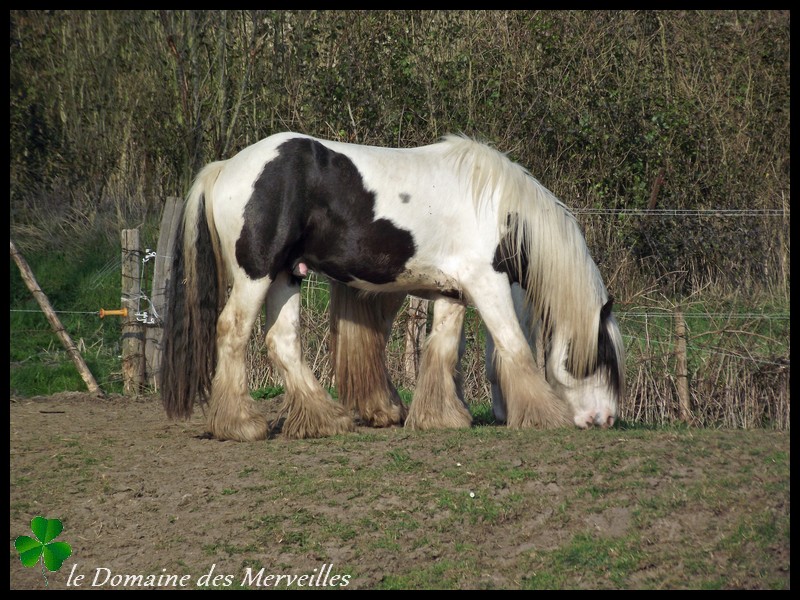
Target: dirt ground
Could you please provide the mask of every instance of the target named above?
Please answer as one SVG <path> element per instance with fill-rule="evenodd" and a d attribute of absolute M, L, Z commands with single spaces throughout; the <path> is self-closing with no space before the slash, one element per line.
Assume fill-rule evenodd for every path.
<path fill-rule="evenodd" d="M 499 589 L 538 588 L 790 588 L 789 432 L 620 429 L 605 431 L 512 431 L 492 425 L 444 432 L 409 432 L 402 429 L 359 429 L 354 433 L 321 440 L 287 440 L 278 431 L 272 439 L 256 443 L 219 442 L 205 437 L 201 412 L 187 422 L 168 422 L 157 398 L 95 398 L 78 392 L 10 401 L 10 589 L 115 588 L 240 588 L 295 587 Z M 35 515 L 63 521 L 63 532 L 54 540 L 70 543 L 71 553 L 57 572 L 23 567 L 13 541 L 20 535 L 31 535 L 30 522 Z M 260 403 L 273 418 L 280 412 L 278 399 Z"/>

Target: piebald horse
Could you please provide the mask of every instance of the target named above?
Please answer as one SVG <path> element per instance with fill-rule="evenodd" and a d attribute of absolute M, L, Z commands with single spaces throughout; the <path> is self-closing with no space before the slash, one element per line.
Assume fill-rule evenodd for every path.
<path fill-rule="evenodd" d="M 513 428 L 612 424 L 623 385 L 624 352 L 608 294 L 576 221 L 563 204 L 522 167 L 491 147 L 462 136 L 447 135 L 440 142 L 416 148 L 387 148 L 328 141 L 296 133 L 278 133 L 244 149 L 230 159 L 209 164 L 198 175 L 187 197 L 175 246 L 166 317 L 162 386 L 164 407 L 170 418 L 188 418 L 196 402 L 207 403 L 206 427 L 218 439 L 253 440 L 266 438 L 269 423 L 248 394 L 244 351 L 261 305 L 266 305 L 267 352 L 284 377 L 286 410 L 283 433 L 290 438 L 322 437 L 353 430 L 353 412 L 367 423 L 380 426 L 403 423 L 412 428 L 465 426 L 471 423 L 458 378 L 459 343 L 465 304 L 475 305 L 492 339 L 492 376 L 498 388 L 495 414 Z M 434 299 L 434 324 L 425 351 L 415 397 L 408 412 L 394 390 L 385 367 L 385 345 L 393 315 L 407 293 Z M 332 400 L 302 358 L 299 327 L 300 281 L 298 274 L 309 267 L 332 281 L 333 348 L 341 404 Z M 547 370 L 538 368 L 523 323 L 540 326 L 548 343 Z"/>

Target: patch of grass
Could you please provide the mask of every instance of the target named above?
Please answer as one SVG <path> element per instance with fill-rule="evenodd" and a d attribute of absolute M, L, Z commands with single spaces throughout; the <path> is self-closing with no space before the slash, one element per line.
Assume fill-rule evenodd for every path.
<path fill-rule="evenodd" d="M 652 476 L 658 476 L 662 472 L 661 470 L 662 468 L 658 461 L 651 459 L 646 459 L 640 468 L 642 474 Z"/>
<path fill-rule="evenodd" d="M 415 471 L 421 465 L 420 461 L 413 460 L 406 450 L 397 449 L 387 452 L 387 456 L 389 459 L 389 468 L 394 471 L 409 472 Z"/>
<path fill-rule="evenodd" d="M 346 542 L 352 540 L 358 536 L 359 532 L 356 528 L 338 521 L 328 521 L 324 524 L 323 531 L 327 537 L 331 537 L 338 541 Z"/>
<path fill-rule="evenodd" d="M 699 583 L 698 589 L 703 590 L 720 590 L 725 588 L 726 583 L 724 578 L 717 578 L 715 579 L 704 580 Z"/>
<path fill-rule="evenodd" d="M 401 400 L 406 406 L 410 405 L 413 399 L 413 393 L 414 393 L 413 389 L 410 389 L 398 387 L 396 389 Z"/>
<path fill-rule="evenodd" d="M 268 386 L 268 387 L 257 389 L 250 392 L 251 397 L 256 400 L 261 400 L 270 399 L 280 395 L 284 393 L 284 388 L 281 386 Z"/>
<path fill-rule="evenodd" d="M 296 547 L 305 550 L 309 549 L 311 546 L 311 542 L 309 534 L 305 531 L 288 531 L 283 533 L 282 538 L 279 540 L 281 544 L 290 547 Z"/>
<path fill-rule="evenodd" d="M 594 501 L 601 499 L 607 496 L 614 489 L 611 485 L 597 484 L 592 484 L 579 489 L 576 495 L 579 497 L 587 495 Z"/>
<path fill-rule="evenodd" d="M 744 560 L 752 551 L 752 546 L 762 551 L 771 547 L 782 544 L 789 539 L 785 536 L 788 526 L 788 520 L 782 524 L 773 512 L 766 511 L 740 518 L 736 529 L 729 535 L 724 537 L 718 544 L 718 549 L 730 551 L 734 560 Z"/>
<path fill-rule="evenodd" d="M 363 520 L 369 523 L 367 526 L 367 531 L 382 531 L 387 539 L 394 540 L 402 539 L 406 538 L 409 532 L 418 531 L 422 526 L 420 522 L 414 515 L 405 510 L 395 509 L 389 510 L 374 511 L 369 519 Z"/>
<path fill-rule="evenodd" d="M 77 370 L 73 362 L 67 357 L 66 352 L 55 352 L 45 359 L 41 357 L 19 365 L 12 365 L 10 376 L 10 387 L 13 392 L 22 396 L 49 395 L 65 391 L 86 391 L 86 385 Z M 102 369 L 97 368 L 99 363 L 95 361 L 86 361 L 89 369 L 97 379 L 98 373 L 102 373 Z M 114 392 L 113 386 L 104 385 L 102 389 Z"/>
<path fill-rule="evenodd" d="M 544 568 L 533 572 L 529 575 L 523 577 L 521 583 L 521 589 L 526 590 L 555 590 L 565 588 L 564 583 L 566 579 L 564 574 Z"/>
<path fill-rule="evenodd" d="M 392 534 L 386 533 L 381 537 L 370 543 L 370 547 L 376 550 L 388 550 L 393 553 L 397 553 L 401 551 L 401 547 L 396 537 Z"/>
<path fill-rule="evenodd" d="M 464 467 L 459 462 L 455 466 L 444 468 L 440 474 L 455 486 L 461 486 L 465 485 L 471 481 L 472 477 Z"/>
<path fill-rule="evenodd" d="M 518 495 L 510 495 L 502 501 L 493 499 L 487 491 L 480 489 L 455 492 L 448 490 L 441 490 L 438 496 L 437 504 L 440 509 L 449 509 L 457 522 L 465 521 L 473 525 L 479 523 L 494 523 L 503 520 L 505 516 L 514 512 L 513 507 L 522 497 Z"/>
<path fill-rule="evenodd" d="M 465 556 L 463 561 L 457 562 L 447 559 L 433 562 L 421 567 L 399 575 L 387 575 L 380 583 L 377 588 L 386 590 L 399 589 L 403 590 L 418 589 L 457 589 L 461 573 L 468 571 L 474 560 Z"/>
<path fill-rule="evenodd" d="M 497 423 L 493 413 L 491 403 L 483 401 L 485 402 L 474 402 L 469 406 L 473 419 L 473 425 L 478 426 L 496 425 Z"/>
<path fill-rule="evenodd" d="M 521 467 L 506 469 L 503 473 L 504 477 L 510 482 L 515 482 L 534 481 L 540 478 L 540 476 L 537 470 L 529 467 L 525 467 L 521 466 Z"/>
<path fill-rule="evenodd" d="M 778 452 L 773 452 L 764 457 L 764 461 L 769 465 L 775 464 L 782 465 L 788 465 L 789 461 L 789 453 L 784 451 L 776 451 Z"/>
<path fill-rule="evenodd" d="M 301 294 L 302 306 L 312 312 L 320 314 L 327 314 L 330 300 L 329 282 L 323 277 L 319 277 L 315 273 L 311 273 L 308 277 L 304 278 L 302 284 L 302 289 L 304 293 Z"/>
<path fill-rule="evenodd" d="M 685 495 L 681 494 L 677 495 L 671 490 L 666 493 L 643 498 L 639 500 L 637 509 L 634 514 L 645 514 L 651 518 L 663 518 L 669 516 L 672 512 L 684 507 L 687 503 Z"/>
<path fill-rule="evenodd" d="M 258 471 L 258 469 L 254 467 L 244 467 L 238 474 L 239 477 L 244 478 Z"/>
<path fill-rule="evenodd" d="M 523 578 L 523 588 L 528 589 L 566 588 L 566 583 L 578 575 L 580 580 L 593 582 L 592 587 L 607 587 L 612 586 L 619 589 L 627 588 L 631 576 L 638 568 L 642 555 L 638 540 L 632 537 L 620 538 L 608 538 L 581 533 L 572 537 L 568 543 L 553 551 L 539 553 L 534 575 Z"/>

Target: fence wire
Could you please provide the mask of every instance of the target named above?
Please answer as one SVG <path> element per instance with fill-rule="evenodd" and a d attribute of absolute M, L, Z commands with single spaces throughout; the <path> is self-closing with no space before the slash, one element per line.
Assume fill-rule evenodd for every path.
<path fill-rule="evenodd" d="M 710 426 L 748 427 L 753 426 L 789 427 L 789 348 L 790 312 L 704 311 L 693 308 L 680 312 L 686 324 L 692 401 L 697 423 Z M 628 357 L 628 394 L 619 414 L 623 419 L 660 425 L 674 422 L 679 414 L 675 383 L 674 366 L 675 354 L 674 307 L 638 306 L 616 311 Z M 323 385 L 334 388 L 333 370 L 328 355 L 327 283 L 313 273 L 304 281 L 301 312 L 304 356 Z M 487 403 L 490 395 L 485 376 L 483 327 L 479 315 L 470 309 L 465 323 L 467 330 L 467 351 L 462 361 L 466 398 L 472 403 Z M 722 209 L 622 209 L 584 208 L 571 211 L 576 215 L 599 216 L 737 218 L 764 217 L 790 219 L 790 209 L 727 210 Z M 263 343 L 263 316 L 257 323 L 248 348 L 249 385 L 252 389 L 282 386 L 282 380 L 267 358 Z M 399 387 L 413 389 L 414 383 L 404 368 L 405 338 L 408 308 L 406 302 L 397 315 L 387 351 L 389 373 Z M 121 270 L 123 259 L 118 255 L 108 260 L 88 281 L 88 286 L 96 290 L 110 273 Z M 60 360 L 58 345 L 52 342 L 37 354 L 11 363 L 21 365 L 43 357 L 49 363 Z M 76 343 L 83 354 L 102 351 L 102 339 L 79 337 Z M 121 369 L 97 380 L 101 387 L 118 387 L 123 379 Z M 49 330 L 44 319 L 42 326 L 16 327 L 11 335 L 32 335 Z M 165 292 L 144 279 L 153 275 L 140 269 L 142 289 L 149 289 L 151 296 Z M 84 310 L 55 310 L 56 314 L 99 316 L 99 307 Z M 10 313 L 40 313 L 37 309 L 10 308 Z M 141 259 L 146 253 L 138 251 L 137 258 Z M 149 300 L 144 293 L 138 302 Z"/>

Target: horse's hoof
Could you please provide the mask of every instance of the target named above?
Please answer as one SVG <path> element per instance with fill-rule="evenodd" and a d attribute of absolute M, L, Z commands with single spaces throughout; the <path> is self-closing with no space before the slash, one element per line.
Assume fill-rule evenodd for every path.
<path fill-rule="evenodd" d="M 524 414 L 516 417 L 510 415 L 506 425 L 512 429 L 551 429 L 572 426 L 572 422 L 569 417 L 561 411 L 535 411 L 527 410 Z"/>
<path fill-rule="evenodd" d="M 407 408 L 403 405 L 393 405 L 389 410 L 377 410 L 368 415 L 361 415 L 359 420 L 367 427 L 382 428 L 403 425 L 407 415 Z"/>
<path fill-rule="evenodd" d="M 259 441 L 268 438 L 269 426 L 267 418 L 263 415 L 258 414 L 251 417 L 238 423 L 233 423 L 222 426 L 219 424 L 215 424 L 209 427 L 209 432 L 216 440 L 228 440 L 246 442 Z"/>
<path fill-rule="evenodd" d="M 451 410 L 441 414 L 422 416 L 412 414 L 405 420 L 405 429 L 420 431 L 442 429 L 469 429 L 472 425 L 472 416 L 465 407 L 463 410 Z"/>
<path fill-rule="evenodd" d="M 318 411 L 300 410 L 290 411 L 283 425 L 282 432 L 287 438 L 296 439 L 306 439 L 321 438 L 355 431 L 355 425 L 351 416 L 340 406 L 328 401 L 325 410 Z"/>

